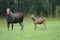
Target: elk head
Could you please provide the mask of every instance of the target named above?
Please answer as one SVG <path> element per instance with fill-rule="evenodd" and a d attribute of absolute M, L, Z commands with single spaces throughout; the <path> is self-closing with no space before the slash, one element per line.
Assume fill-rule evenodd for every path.
<path fill-rule="evenodd" d="M 6 9 L 7 15 L 10 13 L 10 8 L 8 8 Z"/>

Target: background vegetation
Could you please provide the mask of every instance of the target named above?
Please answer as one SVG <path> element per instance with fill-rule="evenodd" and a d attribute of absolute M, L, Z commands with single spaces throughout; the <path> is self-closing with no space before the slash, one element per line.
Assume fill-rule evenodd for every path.
<path fill-rule="evenodd" d="M 26 15 L 29 13 L 32 13 L 37 16 L 41 16 L 53 18 L 60 18 L 60 0 L 0 0 L 0 16 L 5 16 L 6 14 L 6 8 L 9 7 L 10 7 L 13 12 L 19 11 L 17 12 L 23 12 L 25 16 Z"/>

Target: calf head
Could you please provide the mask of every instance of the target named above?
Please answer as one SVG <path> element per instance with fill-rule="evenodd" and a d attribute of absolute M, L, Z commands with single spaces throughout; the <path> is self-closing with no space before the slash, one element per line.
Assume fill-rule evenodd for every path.
<path fill-rule="evenodd" d="M 31 15 L 32 20 L 34 21 L 36 18 L 34 15 Z"/>

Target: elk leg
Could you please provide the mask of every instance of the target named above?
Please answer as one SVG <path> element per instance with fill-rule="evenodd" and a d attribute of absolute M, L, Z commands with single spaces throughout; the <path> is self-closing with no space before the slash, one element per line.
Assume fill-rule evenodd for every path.
<path fill-rule="evenodd" d="M 21 30 L 23 30 L 24 26 L 23 27 L 23 23 L 19 23 L 21 26 Z"/>
<path fill-rule="evenodd" d="M 8 27 L 8 31 L 9 29 L 9 23 L 7 23 Z"/>
<path fill-rule="evenodd" d="M 13 29 L 13 22 L 12 24 L 12 31 Z"/>

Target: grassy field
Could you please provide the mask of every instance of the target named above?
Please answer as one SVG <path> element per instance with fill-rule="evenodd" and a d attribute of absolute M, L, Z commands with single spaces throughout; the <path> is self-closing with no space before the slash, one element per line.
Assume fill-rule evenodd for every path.
<path fill-rule="evenodd" d="M 56 20 L 48 21 L 48 19 L 46 24 L 47 26 L 47 30 L 44 30 L 44 26 L 41 24 L 40 26 L 38 23 L 37 28 L 36 32 L 34 29 L 34 25 L 31 19 L 25 20 L 28 18 L 25 18 L 24 21 L 24 30 L 22 32 L 20 26 L 17 22 L 17 24 L 14 24 L 14 28 L 12 32 L 11 30 L 11 26 L 9 31 L 8 32 L 7 27 L 6 19 L 0 19 L 0 40 L 60 40 L 60 21 Z"/>

